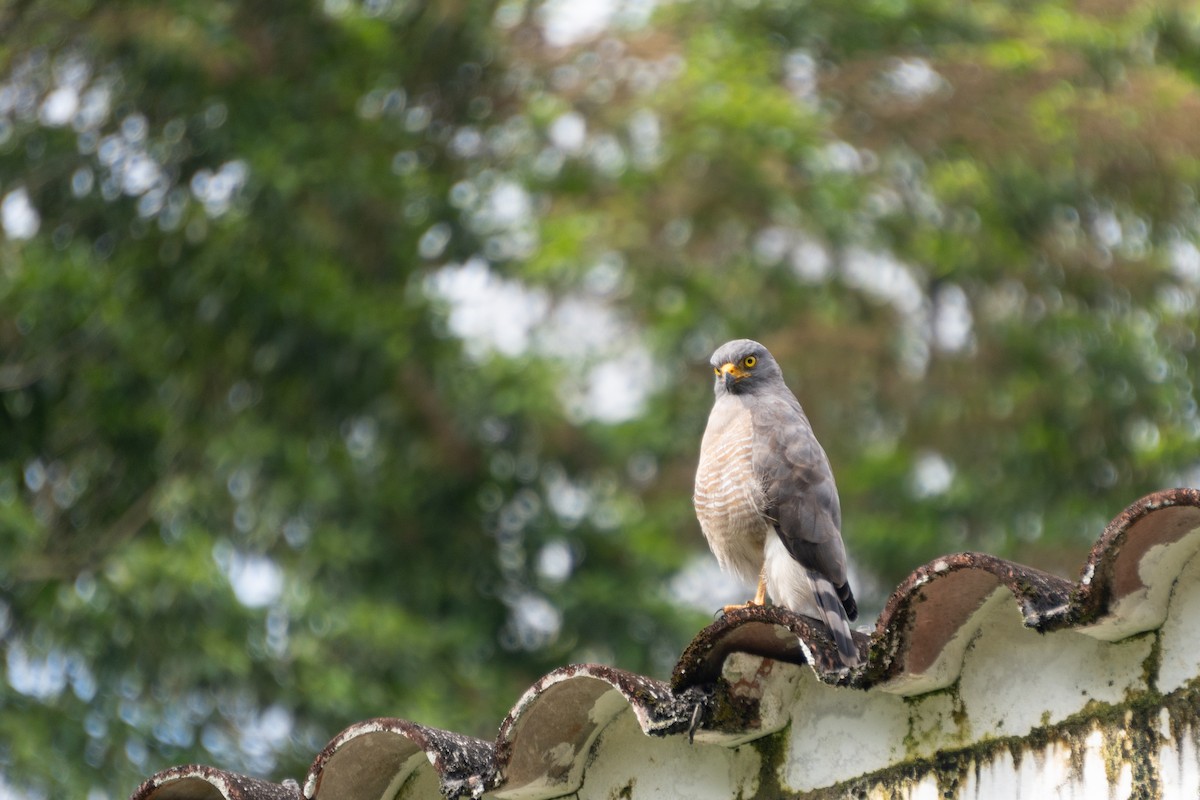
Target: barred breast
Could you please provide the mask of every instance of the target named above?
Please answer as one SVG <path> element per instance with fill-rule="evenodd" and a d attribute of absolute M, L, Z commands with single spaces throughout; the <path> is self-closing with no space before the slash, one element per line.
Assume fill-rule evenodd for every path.
<path fill-rule="evenodd" d="M 693 498 L 698 520 L 710 547 L 722 568 L 732 572 L 748 583 L 756 584 L 764 559 L 764 544 L 767 527 L 761 514 L 765 499 L 761 482 L 755 477 L 752 461 L 753 428 L 750 411 L 736 396 L 724 396 L 714 404 L 702 442 Z"/>

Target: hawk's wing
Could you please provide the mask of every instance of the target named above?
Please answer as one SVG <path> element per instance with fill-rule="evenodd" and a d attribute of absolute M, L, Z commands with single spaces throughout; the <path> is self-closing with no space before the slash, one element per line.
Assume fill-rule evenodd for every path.
<path fill-rule="evenodd" d="M 767 503 L 765 513 L 773 522 L 778 534 L 791 554 L 800 564 L 819 573 L 840 589 L 847 581 L 845 552 L 840 533 L 841 517 L 839 498 L 829 462 L 798 402 L 788 391 L 786 396 L 759 396 L 754 409 L 754 470 L 762 481 Z"/>

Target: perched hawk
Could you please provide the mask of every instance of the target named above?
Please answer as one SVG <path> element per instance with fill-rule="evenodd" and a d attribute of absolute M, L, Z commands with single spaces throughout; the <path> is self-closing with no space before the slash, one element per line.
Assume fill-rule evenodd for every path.
<path fill-rule="evenodd" d="M 845 666 L 855 666 L 860 659 L 848 622 L 857 618 L 857 605 L 847 579 L 845 551 L 840 532 L 841 520 L 839 499 L 830 465 L 798 400 L 785 384 L 779 365 L 763 344 L 742 338 L 722 345 L 712 356 L 716 399 L 703 437 L 695 485 L 694 504 L 702 530 L 721 567 L 748 582 L 759 582 L 753 604 L 763 605 L 766 595 L 792 611 L 825 621 Z"/>

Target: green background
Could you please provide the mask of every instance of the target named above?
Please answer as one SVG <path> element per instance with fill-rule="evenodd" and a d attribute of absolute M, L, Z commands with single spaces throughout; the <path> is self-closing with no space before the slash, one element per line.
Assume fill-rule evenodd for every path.
<path fill-rule="evenodd" d="M 398 716 L 488 738 L 524 689 L 554 667 L 590 659 L 661 678 L 722 601 L 690 504 L 692 472 L 711 396 L 708 353 L 727 338 L 752 336 L 772 348 L 828 451 L 838 479 L 857 592 L 868 619 L 909 571 L 944 552 L 983 550 L 1072 577 L 1107 521 L 1145 492 L 1200 480 L 1196 391 L 1200 134 L 1200 15 L 1187 3 L 918 1 L 610 3 L 606 28 L 563 33 L 588 4 L 393 0 L 294 2 L 11 0 L 0 4 L 0 437 L 0 797 L 124 798 L 150 772 L 194 760 L 277 780 L 302 776 L 315 753 L 344 726 L 372 716 Z"/>

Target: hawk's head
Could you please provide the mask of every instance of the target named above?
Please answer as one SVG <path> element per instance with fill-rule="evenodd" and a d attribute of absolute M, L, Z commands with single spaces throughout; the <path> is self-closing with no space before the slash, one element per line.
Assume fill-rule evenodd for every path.
<path fill-rule="evenodd" d="M 715 376 L 714 392 L 719 396 L 724 393 L 737 394 L 752 393 L 769 384 L 782 380 L 782 373 L 775 359 L 761 343 L 747 339 L 739 339 L 725 343 L 714 352 L 710 360 Z"/>

